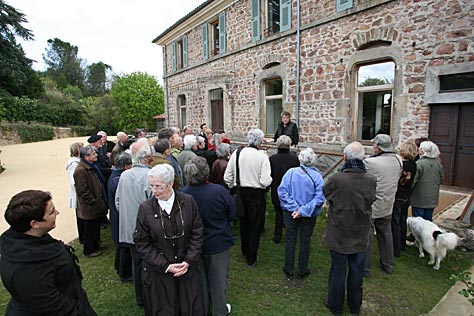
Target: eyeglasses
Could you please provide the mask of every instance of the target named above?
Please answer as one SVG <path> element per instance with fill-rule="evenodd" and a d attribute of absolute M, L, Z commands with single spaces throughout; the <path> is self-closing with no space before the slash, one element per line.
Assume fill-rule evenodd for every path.
<path fill-rule="evenodd" d="M 155 191 L 163 192 L 166 189 L 167 185 L 163 186 L 158 185 L 154 185 L 150 184 L 149 187 L 150 190 Z"/>
<path fill-rule="evenodd" d="M 164 237 L 164 239 L 171 240 L 173 240 L 184 236 L 184 221 L 182 213 L 182 211 L 179 201 L 178 204 L 178 208 L 180 216 L 181 222 L 181 226 L 182 230 L 181 232 L 171 236 L 167 235 L 163 220 L 163 216 L 162 214 L 163 210 L 159 209 L 160 219 L 161 223 Z"/>

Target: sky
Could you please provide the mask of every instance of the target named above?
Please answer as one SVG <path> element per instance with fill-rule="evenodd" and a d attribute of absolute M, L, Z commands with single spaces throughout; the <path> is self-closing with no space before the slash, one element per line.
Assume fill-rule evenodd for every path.
<path fill-rule="evenodd" d="M 43 59 L 48 39 L 57 38 L 78 47 L 78 57 L 83 59 L 89 64 L 101 62 L 111 66 L 116 74 L 129 74 L 136 71 L 145 72 L 156 77 L 161 83 L 163 72 L 162 48 L 151 41 L 180 19 L 204 2 L 204 0 L 56 0 L 5 0 L 5 2 L 24 14 L 27 22 L 22 25 L 32 31 L 34 36 L 34 41 L 18 40 L 25 52 L 27 57 L 36 61 L 33 65 L 34 70 L 45 70 Z"/>

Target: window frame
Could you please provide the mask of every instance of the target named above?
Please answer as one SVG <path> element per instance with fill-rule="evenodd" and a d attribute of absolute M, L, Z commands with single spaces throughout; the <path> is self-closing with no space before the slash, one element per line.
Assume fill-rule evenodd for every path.
<path fill-rule="evenodd" d="M 267 78 L 262 81 L 263 96 L 262 97 L 263 101 L 262 108 L 263 113 L 262 118 L 262 129 L 264 133 L 265 137 L 273 137 L 279 122 L 276 123 L 275 130 L 271 131 L 267 131 L 267 101 L 281 100 L 281 106 L 282 106 L 281 110 L 283 111 L 283 98 L 284 84 L 283 80 L 279 75 L 274 77 Z M 282 90 L 280 95 L 267 95 L 266 88 L 268 83 L 272 81 L 277 81 L 277 80 L 281 81 Z M 281 111 L 278 113 L 278 117 L 280 117 Z"/>
<path fill-rule="evenodd" d="M 187 125 L 187 102 L 186 97 L 184 94 L 180 94 L 177 98 L 177 115 L 178 119 L 177 120 L 178 126 L 180 129 L 185 128 L 183 127 Z M 183 110 L 184 112 L 184 121 L 183 118 Z"/>

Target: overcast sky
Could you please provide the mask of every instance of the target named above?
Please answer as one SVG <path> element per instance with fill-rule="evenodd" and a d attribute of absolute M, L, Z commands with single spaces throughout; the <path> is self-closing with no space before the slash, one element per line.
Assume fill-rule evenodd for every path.
<path fill-rule="evenodd" d="M 33 67 L 37 70 L 44 70 L 43 57 L 48 39 L 58 38 L 79 48 L 78 56 L 89 63 L 103 62 L 113 67 L 113 72 L 128 74 L 138 70 L 154 76 L 162 83 L 162 48 L 150 42 L 169 27 L 201 4 L 205 0 L 65 0 L 4 0 L 9 4 L 26 15 L 27 23 L 22 25 L 33 32 L 35 39 L 27 42 L 19 41 L 28 57 L 36 61 Z"/>

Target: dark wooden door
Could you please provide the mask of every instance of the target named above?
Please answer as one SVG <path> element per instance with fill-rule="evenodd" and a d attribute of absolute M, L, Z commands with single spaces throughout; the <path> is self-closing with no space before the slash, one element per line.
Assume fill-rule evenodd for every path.
<path fill-rule="evenodd" d="M 431 112 L 429 138 L 438 145 L 441 152 L 441 159 L 443 166 L 445 179 L 443 184 L 474 188 L 474 151 L 474 104 L 450 104 L 448 105 L 435 105 L 431 107 Z"/>
<path fill-rule="evenodd" d="M 223 106 L 223 100 L 212 100 L 211 103 L 211 129 L 216 133 L 220 132 L 218 131 L 224 130 Z"/>

